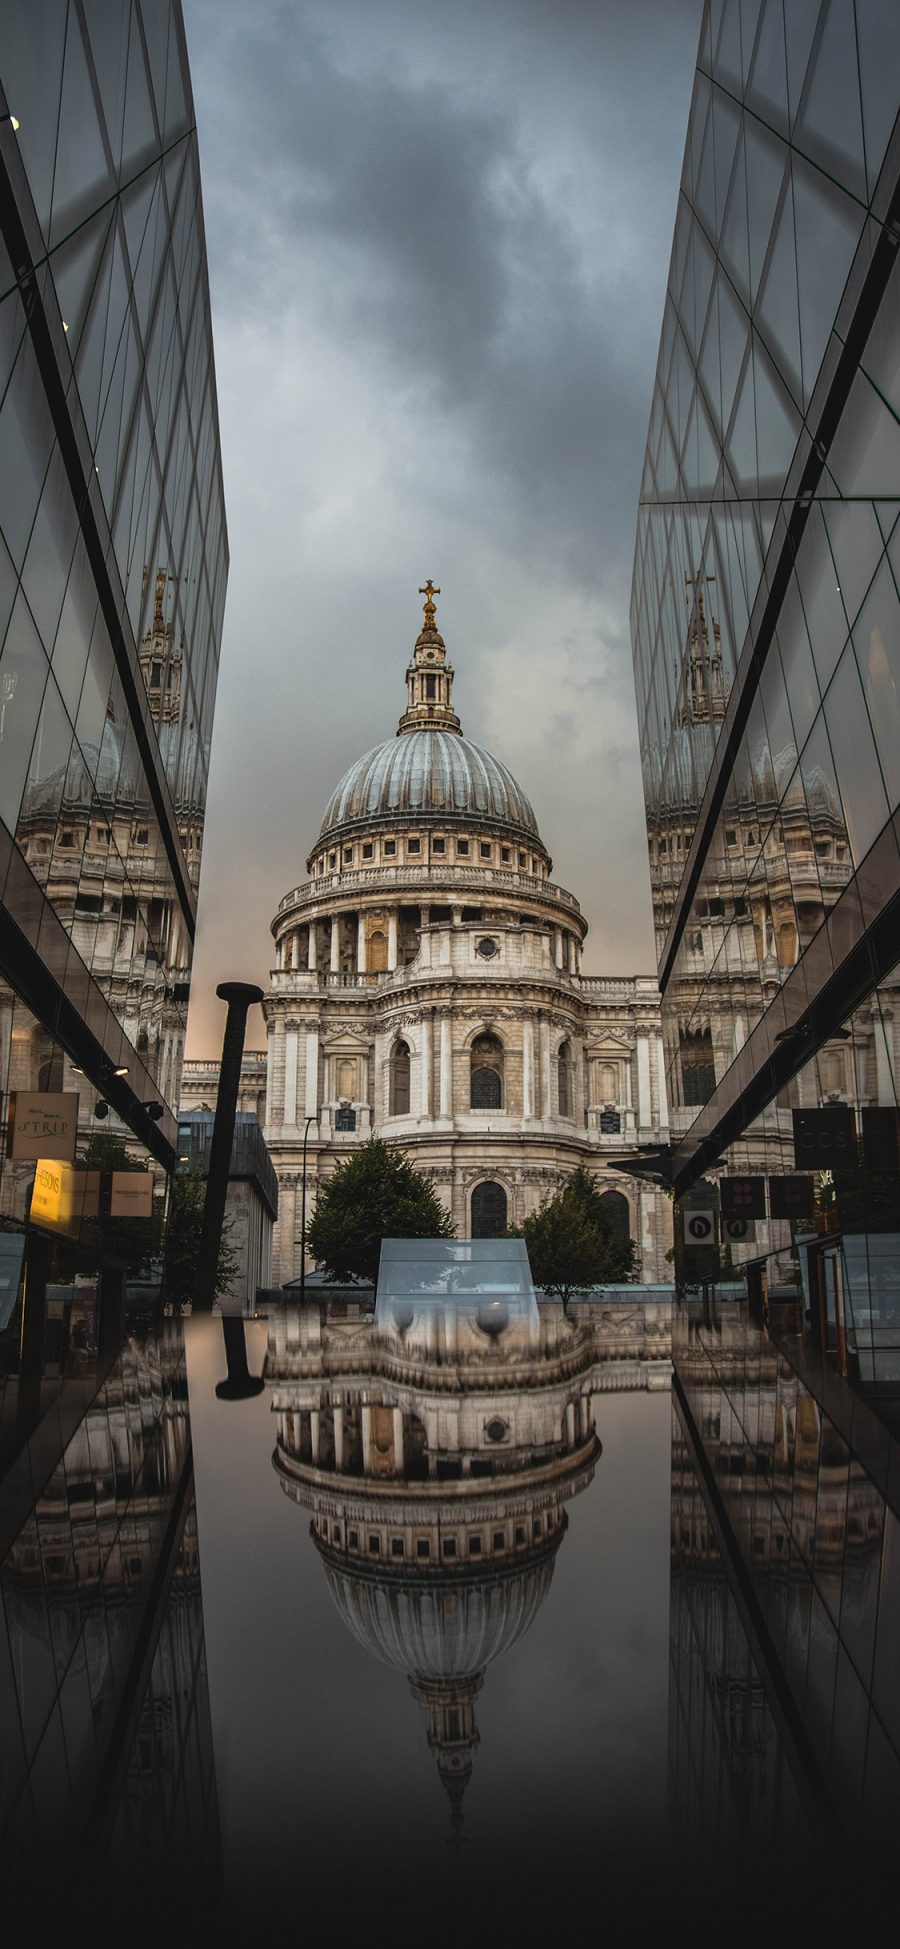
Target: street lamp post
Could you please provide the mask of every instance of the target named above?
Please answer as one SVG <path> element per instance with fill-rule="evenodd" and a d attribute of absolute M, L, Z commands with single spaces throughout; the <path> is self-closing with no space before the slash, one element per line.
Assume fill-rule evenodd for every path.
<path fill-rule="evenodd" d="M 307 1154 L 308 1136 L 310 1125 L 317 1122 L 317 1113 L 307 1116 L 304 1132 L 302 1155 L 301 1223 L 301 1256 L 300 1295 L 301 1305 L 305 1300 L 305 1244 L 306 1216 Z"/>

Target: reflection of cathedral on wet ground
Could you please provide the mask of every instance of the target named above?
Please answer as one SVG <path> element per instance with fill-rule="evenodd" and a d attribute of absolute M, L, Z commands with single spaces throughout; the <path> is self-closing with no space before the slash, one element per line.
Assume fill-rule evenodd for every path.
<path fill-rule="evenodd" d="M 284 1283 L 298 1273 L 303 1137 L 309 1119 L 308 1174 L 310 1191 L 372 1133 L 395 1141 L 434 1179 L 461 1236 L 495 1236 L 527 1215 L 581 1162 L 597 1175 L 613 1223 L 635 1240 L 644 1281 L 665 1278 L 671 1209 L 659 1191 L 608 1169 L 610 1154 L 666 1139 L 667 1117 L 656 981 L 645 977 L 588 977 L 579 970 L 586 925 L 575 897 L 551 881 L 552 864 L 529 802 L 504 764 L 463 736 L 452 698 L 453 680 L 428 583 L 423 624 L 406 672 L 407 700 L 396 734 L 353 764 L 332 796 L 307 864 L 309 878 L 282 898 L 273 925 L 276 958 L 265 1006 L 268 1034 L 266 1137 L 280 1183 L 274 1278 Z"/>
<path fill-rule="evenodd" d="M 273 1462 L 286 1494 L 311 1512 L 311 1531 L 337 1609 L 350 1632 L 368 1652 L 405 1674 L 426 1715 L 428 1740 L 450 1800 L 453 1833 L 461 1831 L 463 1796 L 479 1741 L 474 1705 L 488 1666 L 522 1638 L 545 1600 L 567 1524 L 565 1505 L 590 1483 L 600 1450 L 591 1412 L 603 1326 L 571 1323 L 559 1302 L 543 1302 L 531 1315 L 500 1320 L 475 1297 L 395 1308 L 376 1329 L 357 1301 L 337 1300 L 279 1307 L 270 1316 L 266 1375 L 278 1428 Z"/>

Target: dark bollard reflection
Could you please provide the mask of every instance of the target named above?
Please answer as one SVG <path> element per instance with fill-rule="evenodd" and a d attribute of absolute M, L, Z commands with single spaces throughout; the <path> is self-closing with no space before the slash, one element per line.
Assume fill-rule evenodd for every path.
<path fill-rule="evenodd" d="M 227 1368 L 226 1378 L 217 1384 L 215 1391 L 218 1399 L 234 1401 L 256 1397 L 264 1391 L 265 1383 L 263 1379 L 250 1373 L 247 1362 L 245 1331 L 243 1317 L 223 1315 L 222 1322 Z"/>

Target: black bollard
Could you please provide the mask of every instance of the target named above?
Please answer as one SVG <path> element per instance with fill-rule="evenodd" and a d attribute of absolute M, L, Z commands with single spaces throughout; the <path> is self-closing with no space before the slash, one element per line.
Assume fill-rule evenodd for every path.
<path fill-rule="evenodd" d="M 263 1000 L 263 991 L 255 985 L 240 983 L 223 983 L 217 986 L 216 995 L 228 1004 L 206 1191 L 192 1310 L 199 1312 L 211 1312 L 214 1302 L 216 1277 L 226 1201 L 247 1014 L 250 1006 Z"/>
<path fill-rule="evenodd" d="M 216 1385 L 217 1399 L 231 1401 L 252 1398 L 264 1391 L 265 1381 L 250 1374 L 247 1363 L 245 1331 L 243 1317 L 224 1314 L 222 1321 L 227 1367 L 227 1378 Z"/>

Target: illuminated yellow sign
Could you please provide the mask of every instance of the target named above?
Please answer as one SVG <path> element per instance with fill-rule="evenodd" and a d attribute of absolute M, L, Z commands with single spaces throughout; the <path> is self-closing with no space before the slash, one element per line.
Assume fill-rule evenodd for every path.
<path fill-rule="evenodd" d="M 63 1161 L 51 1158 L 40 1158 L 37 1162 L 31 1200 L 30 1215 L 33 1222 L 55 1229 L 70 1230 L 84 1218 L 97 1216 L 99 1209 L 100 1172 L 96 1171 L 77 1171 Z"/>

